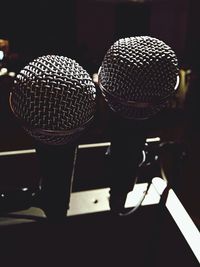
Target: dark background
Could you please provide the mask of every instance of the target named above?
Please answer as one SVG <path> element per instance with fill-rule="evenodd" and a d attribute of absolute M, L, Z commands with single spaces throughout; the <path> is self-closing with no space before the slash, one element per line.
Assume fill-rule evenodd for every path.
<path fill-rule="evenodd" d="M 161 39 L 171 46 L 177 54 L 181 67 L 199 67 L 198 59 L 199 53 L 200 35 L 198 30 L 199 18 L 198 14 L 199 10 L 199 0 L 146 0 L 141 1 L 111 0 L 70 0 L 66 1 L 62 0 L 52 1 L 43 0 L 44 1 L 17 1 L 10 3 L 4 0 L 1 4 L 1 22 L 0 37 L 10 40 L 10 49 L 26 61 L 41 55 L 50 54 L 58 54 L 68 56 L 74 58 L 86 68 L 90 73 L 97 71 L 105 53 L 112 43 L 118 39 L 123 37 L 141 35 L 150 35 Z"/>

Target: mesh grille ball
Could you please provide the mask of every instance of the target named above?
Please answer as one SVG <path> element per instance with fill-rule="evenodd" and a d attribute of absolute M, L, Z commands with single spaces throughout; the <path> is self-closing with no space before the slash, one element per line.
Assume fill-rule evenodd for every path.
<path fill-rule="evenodd" d="M 110 107 L 121 115 L 128 118 L 143 119 L 151 117 L 165 107 L 168 100 L 175 92 L 179 81 L 178 72 L 178 63 L 177 58 L 173 50 L 166 44 L 162 41 L 152 37 L 146 36 L 140 36 L 136 37 L 124 38 L 115 42 L 107 52 L 104 58 L 101 66 L 99 70 L 99 85 L 102 92 Z"/>
<path fill-rule="evenodd" d="M 67 143 L 79 135 L 93 117 L 95 110 L 96 89 L 89 75 L 76 61 L 66 57 L 54 55 L 48 55 L 37 58 L 24 67 L 16 77 L 10 99 L 11 108 L 14 113 L 21 122 L 25 129 L 35 138 L 44 143 L 57 144 Z"/>

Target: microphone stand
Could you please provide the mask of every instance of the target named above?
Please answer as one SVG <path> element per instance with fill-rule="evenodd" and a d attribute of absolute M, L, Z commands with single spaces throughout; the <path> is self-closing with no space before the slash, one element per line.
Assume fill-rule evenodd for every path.
<path fill-rule="evenodd" d="M 57 145 L 49 145 L 38 143 L 36 145 L 36 152 L 38 157 L 39 165 L 41 173 L 41 178 L 40 189 L 39 193 L 36 197 L 35 202 L 36 206 L 42 209 L 49 220 L 54 221 L 61 221 L 65 219 L 69 208 L 70 196 L 72 188 L 73 179 L 74 175 L 74 171 L 77 153 L 77 144 Z"/>

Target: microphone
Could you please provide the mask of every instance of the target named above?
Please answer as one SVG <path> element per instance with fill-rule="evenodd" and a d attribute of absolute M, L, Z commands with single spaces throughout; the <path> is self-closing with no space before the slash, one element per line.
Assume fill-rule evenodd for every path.
<path fill-rule="evenodd" d="M 175 52 L 165 43 L 159 39 L 148 36 L 138 36 L 134 37 L 121 38 L 112 45 L 105 55 L 98 72 L 98 83 L 103 96 L 108 105 L 110 114 L 112 119 L 110 123 L 110 136 L 111 140 L 109 166 L 110 186 L 110 209 L 115 213 L 120 213 L 124 208 L 127 194 L 133 187 L 136 182 L 138 169 L 141 161 L 141 153 L 144 147 L 147 136 L 148 129 L 155 125 L 158 114 L 161 116 L 162 112 L 167 106 L 170 100 L 177 91 L 179 83 L 178 66 L 178 61 Z"/>
<path fill-rule="evenodd" d="M 23 68 L 15 78 L 13 88 L 10 97 L 10 106 L 13 113 L 27 133 L 32 136 L 35 141 L 36 150 L 39 161 L 42 176 L 40 187 L 40 191 L 35 201 L 36 205 L 40 206 L 46 214 L 47 218 L 55 220 L 65 218 L 69 205 L 77 147 L 78 138 L 89 129 L 94 117 L 96 105 L 96 91 L 95 86 L 87 72 L 74 60 L 63 56 L 53 55 L 46 55 L 35 59 Z"/>

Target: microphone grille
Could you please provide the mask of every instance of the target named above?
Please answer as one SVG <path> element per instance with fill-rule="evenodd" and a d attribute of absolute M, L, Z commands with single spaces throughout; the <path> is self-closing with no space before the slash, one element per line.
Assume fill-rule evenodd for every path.
<path fill-rule="evenodd" d="M 174 93 L 177 88 L 178 76 L 178 63 L 177 58 L 173 50 L 166 44 L 162 41 L 152 37 L 146 36 L 139 36 L 120 39 L 114 43 L 106 53 L 99 71 L 99 85 L 108 103 L 113 110 L 118 112 L 123 116 L 129 118 L 143 119 L 152 116 L 165 106 L 168 99 Z"/>
<path fill-rule="evenodd" d="M 54 144 L 58 143 L 62 143 L 72 138 L 72 133 L 81 131 L 92 118 L 95 111 L 95 105 L 96 91 L 95 86 L 89 75 L 76 61 L 66 57 L 54 55 L 48 55 L 46 56 L 38 57 L 22 69 L 15 79 L 10 101 L 12 110 L 32 136 L 41 141 Z"/>

